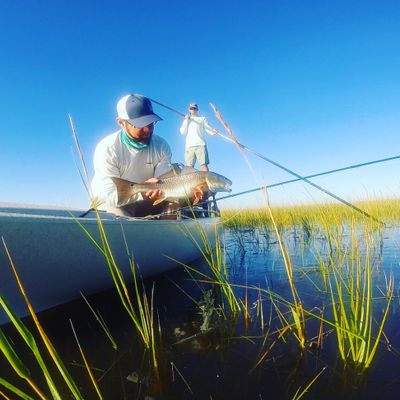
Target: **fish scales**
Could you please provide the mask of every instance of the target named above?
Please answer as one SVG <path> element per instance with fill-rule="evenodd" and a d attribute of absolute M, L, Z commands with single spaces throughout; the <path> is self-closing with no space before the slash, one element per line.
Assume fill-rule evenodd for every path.
<path fill-rule="evenodd" d="M 158 183 L 134 183 L 118 178 L 112 178 L 117 188 L 118 196 L 118 205 L 130 204 L 132 197 L 136 194 L 159 189 L 162 193 L 162 197 L 154 202 L 154 206 L 164 200 L 172 202 L 179 202 L 186 199 L 191 199 L 196 191 L 201 191 L 206 190 L 212 193 L 223 191 L 231 191 L 230 187 L 232 183 L 229 179 L 216 173 L 207 171 L 196 171 L 194 172 L 182 172 L 172 176 L 162 177 Z"/>

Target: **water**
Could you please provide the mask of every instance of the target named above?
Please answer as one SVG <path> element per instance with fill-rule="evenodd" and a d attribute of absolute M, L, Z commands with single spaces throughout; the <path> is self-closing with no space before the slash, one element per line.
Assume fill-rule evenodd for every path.
<path fill-rule="evenodd" d="M 155 306 L 161 326 L 162 343 L 158 351 L 159 379 L 155 378 L 148 355 L 144 353 L 131 322 L 124 311 L 115 292 L 102 293 L 88 298 L 94 308 L 99 310 L 118 345 L 116 352 L 83 300 L 77 301 L 41 314 L 40 318 L 46 331 L 86 398 L 97 398 L 91 386 L 71 330 L 70 319 L 73 324 L 105 399 L 134 399 L 138 398 L 173 399 L 292 399 L 299 387 L 304 389 L 319 372 L 323 371 L 304 397 L 310 399 L 360 399 L 395 398 L 400 386 L 398 371 L 400 364 L 400 332 L 397 315 L 399 308 L 398 290 L 399 274 L 399 235 L 395 229 L 387 229 L 382 236 L 376 235 L 373 262 L 374 295 L 383 297 L 378 290 L 385 290 L 385 280 L 392 273 L 395 279 L 394 297 L 379 348 L 370 368 L 363 374 L 346 369 L 338 357 L 335 331 L 325 323 L 322 349 L 316 345 L 320 322 L 316 319 L 308 319 L 306 323 L 307 346 L 303 351 L 293 335 L 288 332 L 279 339 L 277 331 L 282 326 L 268 294 L 240 287 L 261 287 L 292 301 L 291 292 L 278 244 L 273 235 L 253 230 L 225 233 L 226 257 L 231 280 L 239 297 L 244 299 L 247 291 L 250 317 L 246 323 L 241 316 L 233 320 L 225 307 L 225 315 L 221 315 L 219 308 L 219 297 L 215 286 L 193 282 L 191 275 L 181 269 L 145 283 L 148 294 L 154 281 L 155 293 Z M 329 294 L 318 290 L 323 287 L 323 278 L 315 254 L 327 256 L 329 247 L 324 237 L 317 232 L 311 239 L 300 229 L 283 234 L 295 269 L 294 276 L 297 290 L 305 309 L 317 314 L 325 307 L 324 318 L 332 319 Z M 7 326 L 4 331 L 14 342 L 22 359 L 29 365 L 35 380 L 43 389 L 45 385 L 30 353 L 11 327 Z M 0 375 L 30 393 L 30 389 L 2 361 Z M 385 303 L 384 299 L 375 303 L 375 318 L 380 321 Z M 205 271 L 208 267 L 200 260 L 193 264 L 194 268 Z M 283 316 L 289 319 L 288 309 L 280 305 Z M 60 382 L 65 399 L 72 397 Z M 343 243 L 349 240 L 349 232 L 343 232 Z M 256 313 L 263 307 L 264 322 Z M 256 366 L 262 355 L 264 359 Z M 27 324 L 34 329 L 28 319 Z"/>

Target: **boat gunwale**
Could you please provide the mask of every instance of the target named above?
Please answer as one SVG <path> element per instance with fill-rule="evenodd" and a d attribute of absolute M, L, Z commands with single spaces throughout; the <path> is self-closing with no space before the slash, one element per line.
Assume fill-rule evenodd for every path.
<path fill-rule="evenodd" d="M 86 217 L 74 216 L 47 215 L 37 214 L 4 212 L 0 211 L 0 222 L 13 220 L 17 221 L 52 221 L 75 222 L 73 223 L 82 222 L 88 222 L 93 223 L 98 221 L 96 217 L 84 216 Z M 101 221 L 106 224 L 112 223 L 113 224 L 117 223 L 122 224 L 142 223 L 145 224 L 153 223 L 158 225 L 163 224 L 179 224 L 186 223 L 190 221 L 195 222 L 195 221 L 203 223 L 219 220 L 221 217 L 203 217 L 194 219 L 192 218 L 168 219 L 150 219 L 119 216 L 115 217 L 108 215 L 104 216 L 101 216 Z"/>

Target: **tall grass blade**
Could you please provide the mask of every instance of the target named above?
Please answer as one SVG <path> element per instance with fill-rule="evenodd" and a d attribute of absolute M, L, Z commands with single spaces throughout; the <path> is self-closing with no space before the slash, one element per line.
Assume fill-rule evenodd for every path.
<path fill-rule="evenodd" d="M 36 327 L 48 352 L 68 387 L 75 398 L 76 399 L 83 399 L 83 396 L 81 395 L 79 390 L 62 361 L 42 327 L 31 304 L 20 279 L 8 249 L 4 240 L 2 237 L 3 244 L 11 267 L 18 285 L 20 291 L 22 295 L 35 324 Z M 48 373 L 47 372 L 46 379 L 53 394 L 56 398 L 60 398 L 58 393 Z M 21 325 L 20 331 L 27 331 L 26 327 L 22 325 L 21 321 L 16 318 L 17 325 Z M 35 356 L 39 354 L 37 349 L 37 353 Z"/>
<path fill-rule="evenodd" d="M 100 313 L 93 308 L 88 300 L 82 292 L 80 292 L 81 295 L 98 322 L 109 340 L 114 350 L 115 350 L 119 349 L 110 331 Z"/>
<path fill-rule="evenodd" d="M 309 383 L 299 394 L 299 392 L 301 388 L 299 388 L 292 399 L 293 400 L 300 400 L 308 391 L 315 382 L 324 371 L 327 367 L 326 365 Z"/>
<path fill-rule="evenodd" d="M 70 320 L 71 327 L 76 341 L 83 361 L 85 365 L 86 371 L 87 369 L 88 374 L 97 394 L 99 399 L 102 400 L 103 398 L 100 391 L 95 378 L 88 363 L 85 355 L 81 346 L 75 330 L 72 321 Z"/>
<path fill-rule="evenodd" d="M 20 377 L 26 380 L 30 379 L 31 375 L 29 370 L 23 363 L 16 353 L 6 337 L 0 328 L 0 348 L 3 353 L 7 359 L 9 363 Z"/>
<path fill-rule="evenodd" d="M 36 400 L 21 390 L 4 379 L 0 377 L 0 385 L 1 385 L 6 388 L 10 391 L 15 394 L 21 398 L 25 400 Z M 10 398 L 0 391 L 0 393 L 5 399 L 10 400 L 12 399 Z"/>
<path fill-rule="evenodd" d="M 11 309 L 5 301 L 1 295 L 0 297 L 0 304 L 3 309 L 16 329 L 20 335 L 32 352 L 38 364 L 41 369 L 46 380 L 48 386 L 52 394 L 55 399 L 62 399 L 49 372 L 45 362 L 41 354 L 34 338 L 32 334 L 25 325 L 20 319 Z"/>
<path fill-rule="evenodd" d="M 24 364 L 21 360 L 16 353 L 8 340 L 0 328 L 0 348 L 3 353 L 7 359 L 9 364 L 19 376 L 23 379 L 27 381 L 27 382 L 33 389 L 41 399 L 45 399 L 45 397 L 36 384 L 32 381 L 30 372 L 28 368 Z"/>

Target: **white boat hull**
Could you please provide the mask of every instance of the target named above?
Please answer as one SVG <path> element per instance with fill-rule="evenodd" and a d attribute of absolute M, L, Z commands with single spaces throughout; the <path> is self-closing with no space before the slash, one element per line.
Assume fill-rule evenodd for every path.
<path fill-rule="evenodd" d="M 78 219 L 69 216 L 69 212 L 39 209 L 0 209 L 0 234 L 4 239 L 29 298 L 36 311 L 41 311 L 80 297 L 80 292 L 87 295 L 113 288 L 113 282 L 104 257 L 77 222 L 78 221 L 99 240 L 98 225 L 94 213 Z M 215 240 L 215 228 L 218 218 L 209 218 L 177 220 L 143 220 L 119 218 L 104 214 L 102 219 L 113 254 L 125 277 L 131 279 L 125 236 L 130 254 L 132 254 L 143 278 L 150 277 L 180 266 L 178 262 L 187 263 L 199 257 L 200 252 L 195 242 L 202 246 L 199 230 L 203 230 L 211 245 Z M 0 248 L 0 294 L 11 306 L 14 311 L 21 316 L 27 315 L 27 310 L 11 270 L 4 248 Z M 5 314 L 0 309 L 0 324 L 7 321 Z"/>

